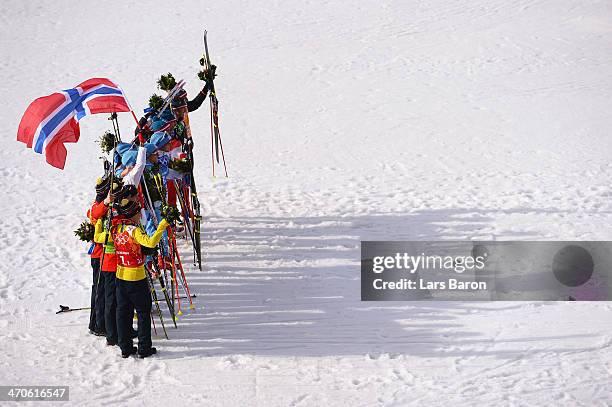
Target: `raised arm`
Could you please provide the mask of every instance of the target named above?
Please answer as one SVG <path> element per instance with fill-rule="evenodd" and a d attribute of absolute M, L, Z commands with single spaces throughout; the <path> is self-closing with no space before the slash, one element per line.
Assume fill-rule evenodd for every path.
<path fill-rule="evenodd" d="M 197 110 L 202 104 L 206 97 L 208 93 L 208 82 L 204 87 L 193 100 L 187 102 L 188 112 L 191 112 Z"/>
<path fill-rule="evenodd" d="M 133 168 L 123 177 L 123 181 L 124 185 L 133 185 L 137 186 L 140 182 L 143 172 L 145 168 L 146 160 L 146 150 L 143 146 L 139 147 L 136 162 Z"/>

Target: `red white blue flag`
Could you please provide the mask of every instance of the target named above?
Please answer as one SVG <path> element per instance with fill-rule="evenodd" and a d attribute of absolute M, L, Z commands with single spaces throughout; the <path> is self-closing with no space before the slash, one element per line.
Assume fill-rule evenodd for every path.
<path fill-rule="evenodd" d="M 62 170 L 65 164 L 67 153 L 64 143 L 76 143 L 79 139 L 80 133 L 78 121 L 85 116 L 91 114 L 121 112 L 130 112 L 131 108 L 121 88 L 111 81 L 105 78 L 92 78 L 78 85 L 74 88 L 65 90 L 36 99 L 30 104 L 21 120 L 17 135 L 17 140 L 23 142 L 37 153 L 45 155 L 47 163 Z"/>

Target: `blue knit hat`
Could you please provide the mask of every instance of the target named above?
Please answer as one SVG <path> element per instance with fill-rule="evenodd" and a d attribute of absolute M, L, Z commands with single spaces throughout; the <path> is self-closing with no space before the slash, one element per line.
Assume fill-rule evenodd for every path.
<path fill-rule="evenodd" d="M 144 145 L 147 150 L 147 154 L 150 154 L 156 150 L 160 149 L 170 141 L 171 137 L 165 132 L 161 132 L 157 131 L 159 132 L 154 133 L 149 140 L 150 141 Z"/>
<path fill-rule="evenodd" d="M 130 166 L 134 166 L 136 162 L 138 151 L 137 149 L 133 148 L 123 153 L 121 157 L 122 165 L 125 167 Z"/>
<path fill-rule="evenodd" d="M 127 151 L 133 146 L 129 143 L 121 142 L 123 143 L 119 143 L 116 147 L 116 152 L 120 155 L 121 155 Z"/>

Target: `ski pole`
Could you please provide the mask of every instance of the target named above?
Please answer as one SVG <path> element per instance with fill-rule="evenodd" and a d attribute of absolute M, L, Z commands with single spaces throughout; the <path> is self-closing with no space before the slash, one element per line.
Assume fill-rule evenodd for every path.
<path fill-rule="evenodd" d="M 200 212 L 200 207 L 195 180 L 194 171 L 193 150 L 191 149 L 188 156 L 191 161 L 190 170 L 190 184 L 189 186 L 191 194 L 190 193 L 191 201 L 191 219 L 193 227 L 193 231 L 196 255 L 198 263 L 199 270 L 202 270 L 201 263 L 201 255 L 200 232 L 200 223 L 201 219 Z M 184 199 L 188 201 L 186 197 Z"/>
<path fill-rule="evenodd" d="M 174 255 L 171 255 L 173 282 L 174 280 L 174 285 L 176 292 L 176 296 L 178 304 L 178 310 L 177 315 L 180 316 L 183 314 L 181 308 L 180 294 L 179 294 L 177 281 L 176 274 L 176 267 L 174 259 Z"/>
<path fill-rule="evenodd" d="M 153 313 L 150 313 L 150 317 L 154 332 L 155 335 L 157 335 L 156 325 L 155 324 L 153 316 Z"/>
<path fill-rule="evenodd" d="M 155 304 L 160 322 L 165 335 L 166 339 L 169 339 L 166 330 L 165 325 L 163 320 L 163 316 L 160 308 L 156 291 L 153 282 L 152 278 L 150 274 L 149 270 L 146 270 L 147 276 L 147 280 L 149 284 L 150 288 L 150 290 L 153 301 Z M 153 321 L 153 317 L 151 313 L 151 317 Z"/>
<path fill-rule="evenodd" d="M 186 289 L 188 297 L 191 298 L 190 296 L 189 289 L 180 257 L 180 256 L 176 242 L 173 225 L 167 228 L 169 240 L 169 247 L 172 252 L 172 257 L 173 263 L 174 261 L 174 256 L 176 256 L 178 263 L 180 267 L 179 269 L 181 273 L 180 276 L 182 280 L 184 290 Z M 162 197 L 163 204 L 165 205 L 166 203 L 162 193 L 163 191 L 163 187 L 161 175 L 157 174 L 154 179 L 157 187 Z M 190 309 L 193 309 L 193 305 L 190 298 Z M 172 267 L 174 268 L 174 262 Z"/>
<path fill-rule="evenodd" d="M 173 245 L 175 249 L 175 254 L 179 265 L 180 275 L 182 279 L 183 287 L 185 291 L 186 289 L 186 294 L 189 299 L 190 305 L 190 309 L 195 309 L 195 308 L 191 299 L 192 298 L 185 274 L 177 247 L 174 233 L 170 228 L 170 237 L 172 241 Z"/>
<path fill-rule="evenodd" d="M 144 189 L 146 197 L 146 201 L 149 206 L 149 211 L 155 224 L 158 224 L 157 214 L 156 216 L 154 207 L 148 188 L 147 184 L 143 176 L 142 182 Z M 160 277 L 160 284 L 165 298 L 175 326 L 176 328 L 176 312 L 174 306 L 174 298 L 172 299 L 172 306 L 168 297 L 166 288 L 165 283 L 161 283 L 161 275 Z M 165 270 L 165 261 L 160 241 L 159 249 L 160 248 L 162 260 L 162 265 Z M 155 176 L 153 176 L 157 186 L 157 181 Z M 180 301 L 179 303 L 179 316 L 180 314 Z M 160 196 L 162 195 L 162 191 L 160 189 Z M 172 296 L 174 296 L 174 291 L 172 291 Z"/>
<path fill-rule="evenodd" d="M 64 313 L 68 312 L 84 310 L 91 310 L 91 307 L 72 308 L 71 308 L 68 306 L 60 305 L 60 310 L 55 313 L 57 314 Z"/>
<path fill-rule="evenodd" d="M 214 149 L 214 133 L 213 126 L 212 109 L 212 105 L 210 105 L 211 113 L 210 121 L 211 137 L 211 156 L 212 170 L 212 174 L 213 178 L 215 178 Z"/>
<path fill-rule="evenodd" d="M 154 261 L 152 262 L 153 268 L 158 274 L 159 272 L 159 278 L 158 278 L 161 288 L 163 294 L 170 313 L 174 324 L 175 328 L 177 328 L 176 319 L 174 308 L 170 301 L 170 299 L 168 295 L 165 283 L 160 271 L 156 265 Z"/>
<path fill-rule="evenodd" d="M 197 248 L 196 247 L 196 243 L 190 222 L 191 218 L 188 211 L 189 209 L 185 203 L 185 198 L 183 194 L 182 187 L 180 187 L 176 181 L 173 181 L 176 189 L 178 198 L 181 205 L 183 218 L 184 218 L 186 227 L 193 246 L 194 252 L 194 264 L 195 266 Z"/>
<path fill-rule="evenodd" d="M 225 158 L 224 156 L 224 152 L 223 148 L 222 141 L 219 129 L 217 128 L 219 144 L 221 148 L 221 154 L 223 162 L 226 179 L 228 176 Z M 218 118 L 217 119 L 218 121 Z"/>
<path fill-rule="evenodd" d="M 109 236 L 112 223 L 113 213 L 113 201 L 111 200 L 108 210 L 108 215 L 106 224 L 106 228 L 107 232 L 105 235 L 104 242 L 102 247 L 102 251 L 96 284 L 96 290 L 94 303 L 97 303 L 99 290 L 99 287 L 104 259 Z M 117 145 L 120 141 L 120 137 L 118 127 L 117 115 L 114 111 L 109 118 L 113 123 L 113 130 L 115 135 L 114 142 L 113 152 L 112 157 L 113 161 L 112 163 L 111 174 L 110 191 L 112 192 L 114 183 L 115 169 L 115 157 Z"/>

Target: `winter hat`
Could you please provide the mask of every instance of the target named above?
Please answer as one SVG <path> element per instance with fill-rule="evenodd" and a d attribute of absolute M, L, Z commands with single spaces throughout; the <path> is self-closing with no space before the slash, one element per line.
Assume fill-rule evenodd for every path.
<path fill-rule="evenodd" d="M 111 181 L 110 180 L 111 177 L 107 175 L 108 176 L 98 178 L 96 181 L 96 202 L 101 202 L 106 196 L 107 195 L 110 188 Z"/>
<path fill-rule="evenodd" d="M 136 138 L 142 133 L 146 140 L 151 134 L 152 134 L 149 128 L 149 124 L 148 117 L 143 116 L 139 121 L 137 126 L 136 126 L 134 131 L 134 135 Z"/>
<path fill-rule="evenodd" d="M 118 196 L 123 187 L 123 185 L 122 178 L 118 177 L 114 177 L 112 185 L 110 189 L 111 197 L 116 198 L 114 197 Z"/>
<path fill-rule="evenodd" d="M 120 155 L 121 155 L 132 148 L 132 145 L 129 143 L 121 142 L 123 143 L 119 143 L 116 148 L 116 152 Z"/>
<path fill-rule="evenodd" d="M 170 115 L 165 118 L 160 117 L 153 121 L 150 127 L 150 128 L 152 132 L 163 131 L 168 131 L 176 122 L 176 118 L 175 120 L 174 116 Z M 164 117 L 165 113 L 161 115 Z"/>
<path fill-rule="evenodd" d="M 97 178 L 96 183 L 96 191 L 97 193 L 106 191 L 107 192 L 110 187 L 111 179 L 110 181 L 110 176 L 106 175 L 102 177 Z"/>
<path fill-rule="evenodd" d="M 165 109 L 162 113 L 161 111 L 160 117 L 161 119 L 166 121 L 167 122 L 171 122 L 176 120 L 175 116 L 174 115 L 170 109 Z"/>
<path fill-rule="evenodd" d="M 181 89 L 176 96 L 172 99 L 171 104 L 172 109 L 176 109 L 184 107 L 188 106 L 187 105 L 187 92 L 183 89 Z"/>
<path fill-rule="evenodd" d="M 145 143 L 144 147 L 146 151 L 146 156 L 148 157 L 157 151 L 157 146 L 149 142 L 146 143 Z"/>
<path fill-rule="evenodd" d="M 154 132 L 161 131 L 165 131 L 165 127 L 167 127 L 167 122 L 164 120 L 160 118 L 158 118 L 152 122 L 150 126 L 150 130 Z"/>
<path fill-rule="evenodd" d="M 123 185 L 122 189 L 117 193 L 115 197 L 117 200 L 128 199 L 133 197 L 137 195 L 138 191 L 137 187 L 134 185 L 129 184 L 127 185 Z"/>
<path fill-rule="evenodd" d="M 136 162 L 138 151 L 134 148 L 131 149 L 126 151 L 121 155 L 121 162 L 124 167 L 130 166 L 134 166 Z"/>
<path fill-rule="evenodd" d="M 165 132 L 155 132 L 151 137 L 148 144 L 150 144 L 154 146 L 156 150 L 161 148 L 168 143 L 171 139 L 171 137 Z"/>
<path fill-rule="evenodd" d="M 136 200 L 130 200 L 125 198 L 120 201 L 119 207 L 118 205 L 117 209 L 117 213 L 123 217 L 130 218 L 139 213 L 141 208 L 140 203 Z"/>

